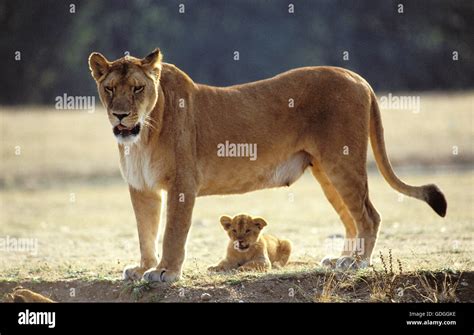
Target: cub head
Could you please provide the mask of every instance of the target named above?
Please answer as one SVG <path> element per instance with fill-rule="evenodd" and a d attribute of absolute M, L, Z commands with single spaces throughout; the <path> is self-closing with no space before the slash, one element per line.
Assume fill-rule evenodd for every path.
<path fill-rule="evenodd" d="M 102 54 L 95 52 L 89 56 L 89 67 L 97 85 L 100 98 L 107 111 L 109 120 L 113 128 L 113 132 L 119 143 L 135 143 L 139 138 L 141 130 L 152 122 L 149 118 L 158 98 L 159 81 L 161 73 L 161 63 L 162 57 L 160 49 L 156 49 L 143 59 L 127 56 L 109 62 Z"/>
<path fill-rule="evenodd" d="M 253 218 L 247 215 L 242 214 L 232 218 L 228 216 L 222 216 L 220 219 L 221 224 L 226 231 L 228 235 L 233 243 L 235 249 L 240 252 L 246 252 L 252 245 L 256 243 L 260 235 L 261 230 L 267 225 L 266 221 L 261 218 Z"/>

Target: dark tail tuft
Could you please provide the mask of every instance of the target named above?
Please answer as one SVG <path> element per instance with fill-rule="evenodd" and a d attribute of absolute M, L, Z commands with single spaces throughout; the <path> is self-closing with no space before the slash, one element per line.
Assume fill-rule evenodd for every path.
<path fill-rule="evenodd" d="M 425 200 L 433 209 L 436 213 L 442 217 L 445 217 L 447 209 L 447 202 L 444 195 L 441 191 L 436 185 L 432 184 L 428 185 L 426 185 L 423 187 L 425 191 Z"/>

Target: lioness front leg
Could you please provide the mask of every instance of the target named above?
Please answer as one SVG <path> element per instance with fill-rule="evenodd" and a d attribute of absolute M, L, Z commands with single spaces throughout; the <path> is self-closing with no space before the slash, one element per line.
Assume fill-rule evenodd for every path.
<path fill-rule="evenodd" d="M 179 280 L 181 276 L 182 267 L 185 257 L 185 249 L 186 241 L 189 230 L 191 224 L 192 212 L 194 206 L 196 194 L 193 188 L 187 188 L 186 192 L 184 187 L 174 187 L 168 191 L 167 208 L 167 222 L 163 240 L 163 248 L 162 259 L 156 267 L 145 272 L 143 276 L 144 280 L 152 282 L 167 282 Z"/>
<path fill-rule="evenodd" d="M 140 247 L 141 257 L 140 265 L 127 266 L 124 270 L 123 275 L 124 279 L 139 280 L 141 279 L 145 271 L 156 266 L 157 265 L 156 246 L 156 241 L 160 217 L 161 199 L 159 192 L 155 191 L 140 191 L 130 187 L 129 188 L 132 204 L 134 210 L 137 223 Z"/>

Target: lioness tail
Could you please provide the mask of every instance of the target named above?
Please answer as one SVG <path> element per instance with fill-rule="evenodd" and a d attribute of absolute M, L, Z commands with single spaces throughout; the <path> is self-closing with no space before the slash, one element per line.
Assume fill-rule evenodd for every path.
<path fill-rule="evenodd" d="M 374 93 L 372 93 L 372 101 L 370 117 L 370 127 L 369 131 L 371 144 L 377 165 L 381 173 L 390 186 L 402 194 L 422 200 L 428 203 L 439 216 L 443 217 L 446 215 L 447 207 L 447 203 L 445 197 L 439 188 L 435 185 L 431 184 L 420 186 L 411 186 L 401 181 L 394 172 L 391 165 L 386 151 L 383 132 L 383 127 L 379 107 Z"/>

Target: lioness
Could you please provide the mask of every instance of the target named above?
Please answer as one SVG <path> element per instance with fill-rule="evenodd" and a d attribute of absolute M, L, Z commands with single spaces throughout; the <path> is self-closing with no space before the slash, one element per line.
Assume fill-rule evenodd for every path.
<path fill-rule="evenodd" d="M 253 218 L 243 213 L 232 218 L 225 215 L 220 218 L 220 222 L 230 239 L 227 249 L 226 257 L 218 265 L 207 268 L 210 271 L 217 272 L 235 269 L 243 271 L 250 270 L 265 271 L 275 267 L 283 267 L 288 261 L 292 247 L 290 241 L 283 239 L 279 239 L 271 235 L 262 235 L 261 231 L 268 223 L 262 218 Z"/>
<path fill-rule="evenodd" d="M 445 216 L 447 204 L 444 196 L 436 185 L 411 186 L 400 181 L 392 170 L 385 148 L 382 123 L 376 97 L 370 85 L 358 75 L 345 69 L 333 67 L 308 67 L 295 69 L 265 80 L 228 87 L 214 87 L 195 83 L 182 71 L 172 64 L 162 63 L 162 53 L 157 49 L 143 59 L 127 56 L 111 62 L 99 53 L 92 53 L 89 58 L 89 66 L 118 143 L 121 171 L 128 184 L 132 203 L 137 221 L 141 255 L 140 266 L 125 268 L 124 273 L 125 278 L 153 281 L 172 281 L 180 278 L 185 257 L 185 246 L 196 196 L 243 193 L 264 188 L 288 186 L 297 180 L 309 166 L 344 224 L 347 239 L 360 239 L 363 243 L 363 252 L 356 257 L 352 257 L 353 251 L 345 250 L 335 264 L 341 268 L 369 265 L 380 225 L 380 217 L 369 199 L 366 166 L 367 145 L 370 138 L 376 161 L 383 176 L 392 187 L 403 194 L 425 201 L 441 216 Z M 160 190 L 167 190 L 167 223 L 164 235 L 162 257 L 158 263 L 155 246 L 161 207 Z M 256 160 L 245 157 L 234 157 L 235 150 L 229 153 L 230 157 L 223 157 L 216 152 L 223 143 L 252 144 L 257 146 Z"/>

